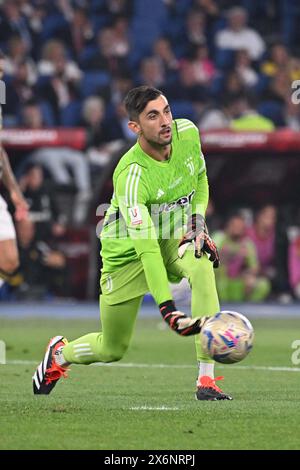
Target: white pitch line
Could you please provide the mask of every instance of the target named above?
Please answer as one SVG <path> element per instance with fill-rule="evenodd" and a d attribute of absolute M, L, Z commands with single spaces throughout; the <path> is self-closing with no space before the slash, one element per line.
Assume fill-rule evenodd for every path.
<path fill-rule="evenodd" d="M 158 406 L 135 406 L 137 407 L 132 407 L 128 408 L 129 410 L 140 411 L 149 410 L 154 411 L 158 410 L 159 411 L 177 411 L 181 408 L 177 407 Z"/>
<path fill-rule="evenodd" d="M 197 367 L 191 364 L 187 365 L 177 364 L 154 364 L 132 363 L 95 363 L 91 366 L 126 368 L 144 368 L 165 369 L 163 368 L 172 369 L 194 369 Z M 232 369 L 243 370 L 259 370 L 263 371 L 284 372 L 300 372 L 300 367 L 274 366 L 257 366 L 253 365 L 245 366 L 232 364 Z M 38 361 L 14 360 L 9 360 L 5 362 L 9 365 L 29 365 L 33 364 L 38 365 Z M 226 366 L 217 363 L 217 367 L 221 369 L 227 369 L 231 366 L 226 364 Z"/>

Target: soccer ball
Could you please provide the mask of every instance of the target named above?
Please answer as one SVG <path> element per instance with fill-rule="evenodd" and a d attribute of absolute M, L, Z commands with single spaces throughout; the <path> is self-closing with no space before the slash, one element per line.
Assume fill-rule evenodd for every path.
<path fill-rule="evenodd" d="M 239 313 L 231 311 L 221 311 L 206 321 L 200 333 L 202 348 L 205 353 L 217 362 L 229 364 L 241 361 L 246 357 L 252 348 L 254 337 L 254 331 L 250 322 L 246 317 Z"/>

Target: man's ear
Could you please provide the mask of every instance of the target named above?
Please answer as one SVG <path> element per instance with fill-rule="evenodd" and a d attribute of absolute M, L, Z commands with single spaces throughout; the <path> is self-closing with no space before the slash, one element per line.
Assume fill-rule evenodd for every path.
<path fill-rule="evenodd" d="M 141 128 L 139 124 L 135 121 L 129 121 L 128 124 L 129 129 L 135 133 L 135 134 L 139 134 L 141 132 Z"/>

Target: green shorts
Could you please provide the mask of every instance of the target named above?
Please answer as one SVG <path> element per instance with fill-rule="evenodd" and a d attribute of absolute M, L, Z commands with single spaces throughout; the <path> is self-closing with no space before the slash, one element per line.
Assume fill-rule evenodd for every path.
<path fill-rule="evenodd" d="M 146 294 L 149 290 L 145 276 L 143 266 L 141 261 L 137 259 L 136 261 L 132 261 L 113 272 L 107 273 L 102 273 L 100 281 L 101 293 L 105 296 L 105 300 L 108 305 L 114 305 Z M 182 277 L 177 276 L 168 271 L 168 266 L 174 262 L 177 258 L 177 254 L 178 240 L 162 240 L 160 243 L 161 252 L 168 276 L 169 281 L 173 283 L 179 283 Z"/>

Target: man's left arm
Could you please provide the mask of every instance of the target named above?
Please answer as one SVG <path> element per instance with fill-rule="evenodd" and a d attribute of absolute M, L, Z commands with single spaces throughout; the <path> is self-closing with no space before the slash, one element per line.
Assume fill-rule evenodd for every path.
<path fill-rule="evenodd" d="M 201 154 L 203 164 L 198 176 L 197 188 L 192 202 L 192 210 L 188 220 L 187 231 L 186 233 L 180 242 L 178 253 L 181 259 L 190 243 L 194 243 L 195 257 L 200 258 L 205 253 L 209 254 L 209 258 L 213 263 L 214 268 L 219 267 L 219 256 L 217 248 L 215 244 L 209 235 L 208 229 L 205 220 L 205 216 L 209 198 L 209 187 L 205 164 L 202 153 Z"/>
<path fill-rule="evenodd" d="M 2 175 L 3 182 L 9 192 L 12 201 L 14 205 L 16 210 L 15 215 L 16 220 L 21 220 L 28 217 L 28 205 L 25 199 L 15 178 L 6 152 L 1 146 L 0 148 L 0 157 L 2 161 L 3 169 L 3 177 Z"/>
<path fill-rule="evenodd" d="M 207 174 L 205 168 L 199 175 L 197 185 L 196 191 L 192 201 L 192 214 L 198 214 L 205 218 L 206 211 L 207 209 L 209 197 L 209 188 Z"/>

